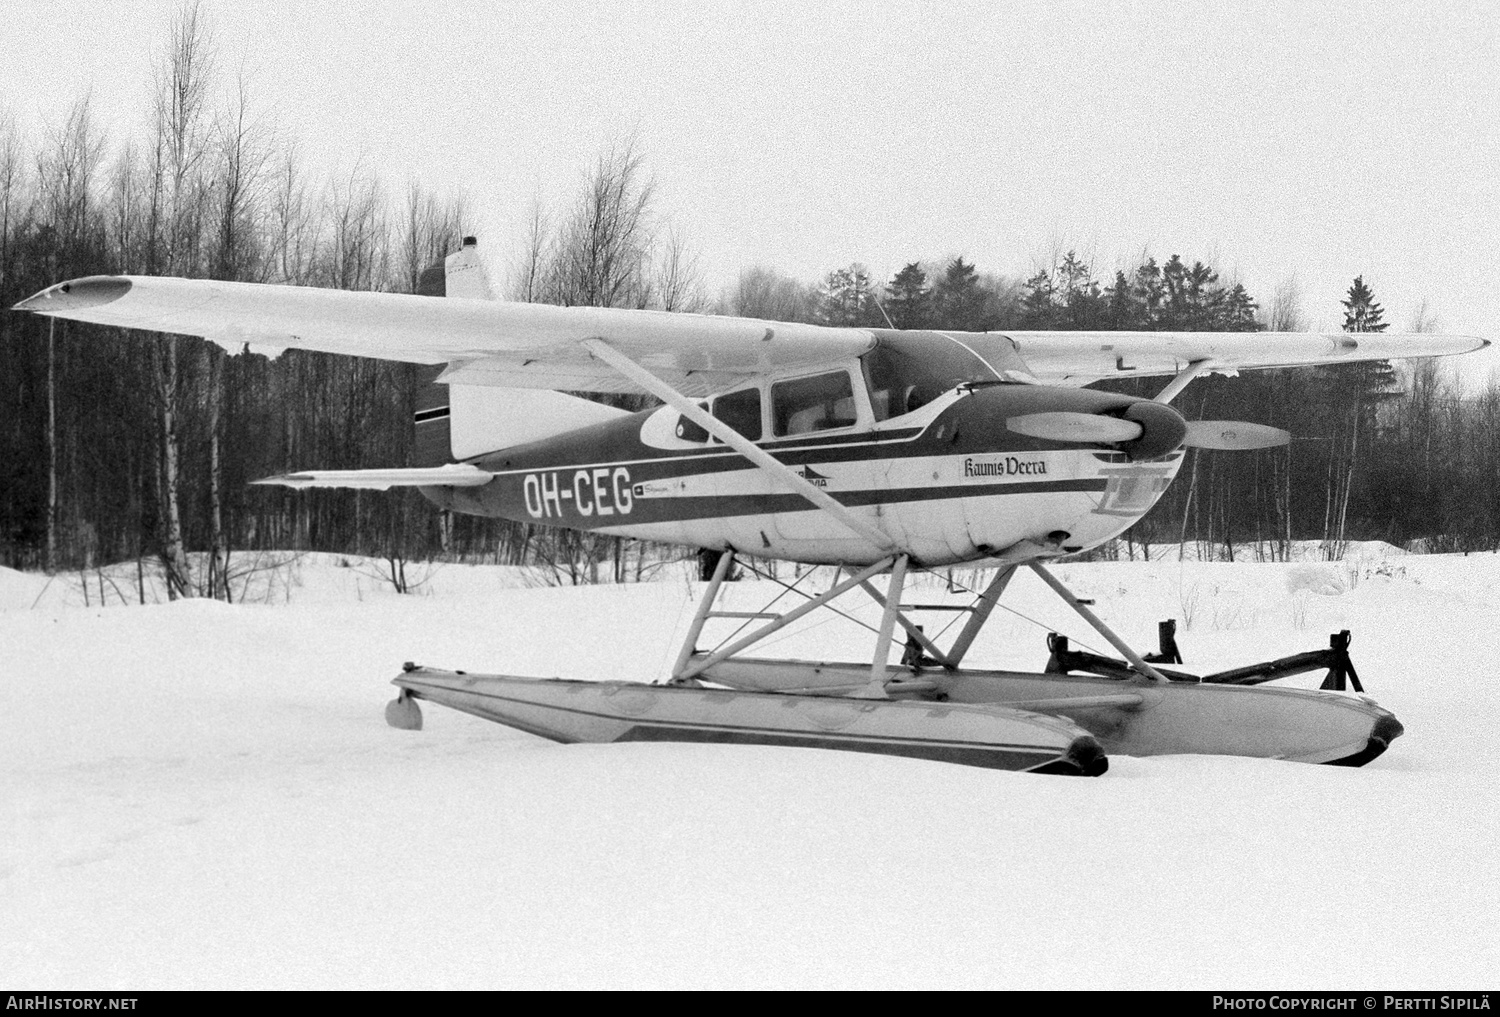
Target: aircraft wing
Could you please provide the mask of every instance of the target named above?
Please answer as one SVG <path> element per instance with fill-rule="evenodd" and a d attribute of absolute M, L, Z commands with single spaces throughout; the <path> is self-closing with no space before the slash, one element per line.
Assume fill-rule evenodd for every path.
<path fill-rule="evenodd" d="M 456 384 L 583 391 L 638 391 L 634 386 L 580 345 L 581 340 L 600 337 L 691 397 L 718 391 L 757 374 L 805 364 L 815 366 L 856 356 L 873 346 L 868 330 L 781 323 L 723 316 L 535 304 L 203 280 L 131 276 L 95 276 L 58 284 L 16 305 L 18 309 L 111 326 L 205 337 L 236 351 L 247 345 L 254 351 L 276 353 L 290 347 L 417 363 L 450 365 L 439 381 Z"/>
<path fill-rule="evenodd" d="M 581 345 L 598 337 L 688 397 L 710 394 L 767 371 L 820 366 L 862 354 L 876 341 L 871 330 L 656 311 L 575 307 L 203 280 L 131 276 L 95 276 L 58 284 L 16 305 L 17 309 L 118 327 L 201 336 L 229 347 L 275 352 L 288 347 L 418 363 L 450 365 L 438 380 L 454 384 L 603 392 L 640 390 Z M 1045 384 L 1082 385 L 1101 378 L 1175 374 L 1193 364 L 1214 372 L 1454 354 L 1483 348 L 1488 342 L 1476 337 L 1425 334 L 1090 332 L 948 333 L 995 363 L 1018 354 L 1031 375 Z"/>
<path fill-rule="evenodd" d="M 1449 355 L 1475 351 L 1488 345 L 1488 341 L 1478 337 L 1424 333 L 1120 332 L 1005 332 L 1033 376 L 1044 383 L 1078 385 L 1106 378 L 1175 374 L 1192 364 L 1202 362 L 1204 371 L 1222 373 L 1244 370 Z"/>

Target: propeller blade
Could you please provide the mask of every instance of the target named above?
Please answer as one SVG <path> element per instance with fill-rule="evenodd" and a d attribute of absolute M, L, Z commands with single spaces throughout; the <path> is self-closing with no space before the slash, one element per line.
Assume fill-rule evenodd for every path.
<path fill-rule="evenodd" d="M 1251 450 L 1288 444 L 1292 440 L 1288 431 L 1266 425 L 1239 421 L 1210 421 L 1198 420 L 1186 422 L 1188 428 L 1184 444 L 1191 447 L 1225 450 Z"/>
<path fill-rule="evenodd" d="M 1006 419 L 1006 428 L 1012 432 L 1046 440 L 1087 443 L 1110 443 L 1131 441 L 1141 436 L 1143 429 L 1140 423 L 1097 414 L 1066 411 L 1055 411 L 1021 415 Z"/>

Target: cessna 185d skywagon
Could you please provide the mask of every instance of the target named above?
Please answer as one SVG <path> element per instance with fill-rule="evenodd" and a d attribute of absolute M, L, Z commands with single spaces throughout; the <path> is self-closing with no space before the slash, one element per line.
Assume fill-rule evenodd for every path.
<path fill-rule="evenodd" d="M 1149 510 L 1180 470 L 1184 448 L 1251 449 L 1286 442 L 1285 432 L 1253 423 L 1186 420 L 1170 403 L 1200 373 L 1464 353 L 1488 345 L 1483 339 L 1425 334 L 950 332 L 831 327 L 704 315 L 499 302 L 492 298 L 471 238 L 428 277 L 425 296 L 148 277 L 90 277 L 54 285 L 17 308 L 104 325 L 205 337 L 237 351 L 297 348 L 446 366 L 416 416 L 417 468 L 296 473 L 263 481 L 297 487 L 415 488 L 448 510 L 722 551 L 671 674 L 658 684 L 537 679 L 407 667 L 386 717 L 397 727 L 419 728 L 421 698 L 563 741 L 683 740 L 837 748 L 1041 772 L 1101 774 L 1107 754 L 1222 753 L 1357 765 L 1376 757 L 1403 728 L 1372 700 L 1343 690 L 1347 656 L 1302 655 L 1331 667 L 1324 690 L 1272 688 L 1259 683 L 1300 668 L 1298 658 L 1201 677 L 1161 670 L 1132 649 L 1050 573 L 1048 562 L 1097 547 L 1124 531 Z M 1123 661 L 1068 652 L 1059 638 L 1045 674 L 964 669 L 960 664 L 1016 571 L 1028 567 L 1118 650 Z M 809 662 L 744 656 L 761 638 L 857 589 L 883 607 L 872 656 L 867 662 Z M 838 581 L 786 613 L 715 611 L 720 587 L 735 556 L 838 565 Z M 942 648 L 915 623 L 901 597 L 908 569 L 963 563 L 994 566 L 953 642 Z M 1170 379 L 1150 400 L 1080 388 L 1097 379 L 1156 375 Z M 762 624 L 710 652 L 697 647 L 707 620 L 727 616 Z M 665 405 L 632 414 L 566 392 L 650 392 Z M 896 626 L 907 634 L 901 664 L 891 661 Z"/>

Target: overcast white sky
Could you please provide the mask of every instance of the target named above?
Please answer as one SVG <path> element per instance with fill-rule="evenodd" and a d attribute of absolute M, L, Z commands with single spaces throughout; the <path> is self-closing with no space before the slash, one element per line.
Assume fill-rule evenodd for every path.
<path fill-rule="evenodd" d="M 1500 9 L 1492 3 L 1061 3 L 503 3 L 462 5 L 347 0 L 339 5 L 205 1 L 225 72 L 246 66 L 253 101 L 330 165 L 350 166 L 363 154 L 398 188 L 407 178 L 468 188 L 485 251 L 502 265 L 517 245 L 530 197 L 567 195 L 585 164 L 609 139 L 637 129 L 660 188 L 661 208 L 688 233 L 715 292 L 744 266 L 766 263 L 808 280 L 857 259 L 886 279 L 907 260 L 961 253 L 984 269 L 1022 276 L 1055 247 L 1078 247 L 1105 276 L 1141 253 L 1209 258 L 1267 302 L 1277 281 L 1296 274 L 1314 327 L 1338 327 L 1338 301 L 1354 275 L 1363 274 L 1399 329 L 1425 298 L 1444 329 L 1500 337 L 1500 257 Z M 34 133 L 60 121 L 75 98 L 91 87 L 100 119 L 118 138 L 143 120 L 152 63 L 175 3 L 144 0 L 70 4 L 9 0 L 0 47 L 0 100 Z"/>

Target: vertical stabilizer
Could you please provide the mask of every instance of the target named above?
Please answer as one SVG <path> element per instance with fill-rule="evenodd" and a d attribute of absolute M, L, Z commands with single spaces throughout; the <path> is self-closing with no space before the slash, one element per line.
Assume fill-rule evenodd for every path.
<path fill-rule="evenodd" d="M 439 365 L 423 369 L 414 412 L 414 465 L 419 467 L 443 465 L 454 461 L 452 445 L 450 386 L 435 382 L 446 367 Z M 476 237 L 463 237 L 460 249 L 423 270 L 418 281 L 417 294 L 423 296 L 494 300 L 485 268 L 478 255 Z"/>
<path fill-rule="evenodd" d="M 419 366 L 419 382 L 414 411 L 413 465 L 420 467 L 441 466 L 455 461 L 451 453 L 451 426 L 450 385 L 435 383 L 446 365 Z"/>
<path fill-rule="evenodd" d="M 417 293 L 423 296 L 494 300 L 493 294 L 485 268 L 477 253 L 477 238 L 466 236 L 459 250 L 423 270 L 419 278 Z"/>

